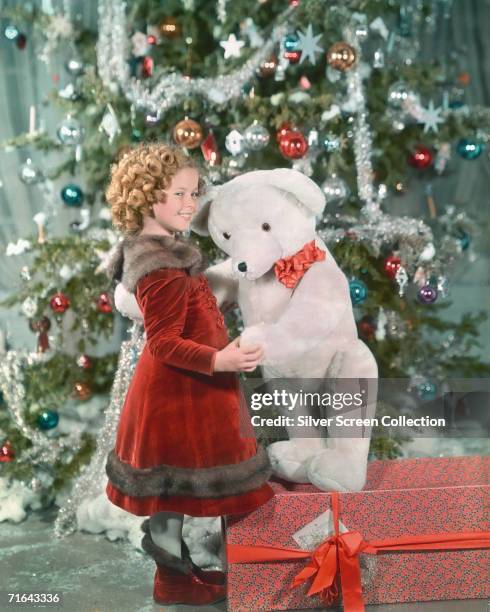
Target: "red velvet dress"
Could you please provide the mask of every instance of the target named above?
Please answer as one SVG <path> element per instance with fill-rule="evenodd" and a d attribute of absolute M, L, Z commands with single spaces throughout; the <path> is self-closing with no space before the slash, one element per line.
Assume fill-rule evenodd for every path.
<path fill-rule="evenodd" d="M 157 269 L 142 277 L 137 283 L 135 295 L 144 317 L 146 341 L 129 387 L 120 418 L 114 450 L 115 467 L 108 474 L 107 496 L 112 503 L 135 515 L 146 516 L 161 511 L 173 511 L 195 516 L 215 516 L 250 512 L 265 502 L 274 494 L 265 476 L 254 473 L 258 447 L 245 400 L 239 388 L 239 377 L 233 372 L 213 372 L 215 353 L 230 342 L 221 312 L 203 274 L 192 276 L 184 269 Z"/>

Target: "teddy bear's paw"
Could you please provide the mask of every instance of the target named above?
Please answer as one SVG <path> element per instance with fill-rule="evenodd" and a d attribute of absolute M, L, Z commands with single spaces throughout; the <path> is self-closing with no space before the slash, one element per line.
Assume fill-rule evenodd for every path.
<path fill-rule="evenodd" d="M 267 449 L 270 461 L 275 475 L 285 480 L 297 483 L 306 483 L 310 482 L 307 474 L 306 464 L 313 454 L 324 448 L 325 441 L 321 439 L 307 439 L 303 438 L 276 442 L 270 445 Z"/>
<path fill-rule="evenodd" d="M 350 454 L 338 449 L 329 449 L 327 448 L 312 456 L 305 467 L 309 481 L 318 488 L 325 491 L 338 491 L 345 492 L 362 490 L 366 482 L 367 460 L 365 457 L 355 453 Z"/>

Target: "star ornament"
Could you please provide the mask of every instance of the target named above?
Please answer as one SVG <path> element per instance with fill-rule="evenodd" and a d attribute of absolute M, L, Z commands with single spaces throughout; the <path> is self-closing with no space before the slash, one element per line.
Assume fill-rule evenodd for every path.
<path fill-rule="evenodd" d="M 312 26 L 310 23 L 305 32 L 298 31 L 297 35 L 299 39 L 299 48 L 302 51 L 300 61 L 300 65 L 305 59 L 309 59 L 312 64 L 316 65 L 316 54 L 321 54 L 324 50 L 318 43 L 322 35 L 314 35 Z"/>
<path fill-rule="evenodd" d="M 245 45 L 244 41 L 237 40 L 235 34 L 230 34 L 227 40 L 220 41 L 220 46 L 222 46 L 224 50 L 224 58 L 227 59 L 233 57 L 240 57 L 241 52 L 241 48 Z"/>
<path fill-rule="evenodd" d="M 427 108 L 423 109 L 423 113 L 420 122 L 424 124 L 424 134 L 432 130 L 436 133 L 438 132 L 438 123 L 444 123 L 444 120 L 441 116 L 442 109 L 439 107 L 435 108 L 432 100 L 430 100 Z"/>

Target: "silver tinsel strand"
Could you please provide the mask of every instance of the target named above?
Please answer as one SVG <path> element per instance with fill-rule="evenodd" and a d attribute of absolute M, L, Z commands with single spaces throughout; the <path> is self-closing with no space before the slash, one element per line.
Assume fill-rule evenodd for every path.
<path fill-rule="evenodd" d="M 130 102 L 146 112 L 162 115 L 165 111 L 192 95 L 200 95 L 208 100 L 211 105 L 221 105 L 241 96 L 243 86 L 253 79 L 262 62 L 270 56 L 274 47 L 284 36 L 287 30 L 284 21 L 292 10 L 288 8 L 283 14 L 278 23 L 273 29 L 266 44 L 238 69 L 226 75 L 219 75 L 213 78 L 201 78 L 191 79 L 179 73 L 162 74 L 151 91 L 145 82 L 130 76 L 128 60 L 129 54 L 126 15 L 126 4 L 120 1 L 103 0 L 99 1 L 99 36 L 97 46 L 97 64 L 99 74 L 103 82 L 112 92 L 119 87 Z"/>
<path fill-rule="evenodd" d="M 81 447 L 80 434 L 71 434 L 63 437 L 53 438 L 39 430 L 33 428 L 26 423 L 25 416 L 28 409 L 25 405 L 24 369 L 28 365 L 46 358 L 43 354 L 30 353 L 22 350 L 10 350 L 2 356 L 0 364 L 0 389 L 4 397 L 7 410 L 19 431 L 32 442 L 32 447 L 23 451 L 22 458 L 30 462 L 37 467 L 49 466 L 55 463 L 65 451 L 75 455 Z"/>
<path fill-rule="evenodd" d="M 74 483 L 70 495 L 59 510 L 54 526 L 54 532 L 57 538 L 65 537 L 77 530 L 77 510 L 85 499 L 93 498 L 100 494 L 106 481 L 105 466 L 107 455 L 113 447 L 121 410 L 134 370 L 146 340 L 143 326 L 135 321 L 130 330 L 130 339 L 122 343 L 118 361 L 118 365 L 111 392 L 111 397 L 104 424 L 97 438 L 97 446 L 90 463 L 81 473 Z"/>
<path fill-rule="evenodd" d="M 357 177 L 358 195 L 364 205 L 363 212 L 369 216 L 374 216 L 380 212 L 380 204 L 376 197 L 373 183 L 372 150 L 372 139 L 367 117 L 367 112 L 365 95 L 361 72 L 361 47 L 353 26 L 344 29 L 344 35 L 346 42 L 356 50 L 357 58 L 351 69 L 347 70 L 347 85 L 348 99 L 355 101 L 357 110 L 354 134 L 354 148 Z"/>

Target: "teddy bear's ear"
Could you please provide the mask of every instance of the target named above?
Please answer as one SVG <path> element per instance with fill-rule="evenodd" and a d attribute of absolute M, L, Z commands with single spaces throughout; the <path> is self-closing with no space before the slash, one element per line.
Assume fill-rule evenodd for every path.
<path fill-rule="evenodd" d="M 267 172 L 267 182 L 271 185 L 291 194 L 304 206 L 314 214 L 317 215 L 323 212 L 325 205 L 325 198 L 324 194 L 318 185 L 312 180 L 302 173 L 293 169 L 279 168 Z"/>
<path fill-rule="evenodd" d="M 215 198 L 218 191 L 218 187 L 209 187 L 206 191 L 199 199 L 198 204 L 198 209 L 196 214 L 193 218 L 190 227 L 190 229 L 200 236 L 209 236 L 208 225 L 208 220 L 211 203 Z"/>

